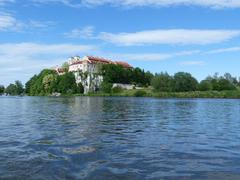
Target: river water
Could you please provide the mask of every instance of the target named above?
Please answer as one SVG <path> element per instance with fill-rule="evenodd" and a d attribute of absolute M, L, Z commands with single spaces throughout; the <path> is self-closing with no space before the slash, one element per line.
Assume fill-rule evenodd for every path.
<path fill-rule="evenodd" d="M 111 179 L 135 180 L 147 179 L 240 179 L 240 100 L 202 99 L 165 99 L 143 98 L 85 97 L 56 98 L 52 97 L 0 97 L 0 179 L 101 179 L 106 180 Z"/>

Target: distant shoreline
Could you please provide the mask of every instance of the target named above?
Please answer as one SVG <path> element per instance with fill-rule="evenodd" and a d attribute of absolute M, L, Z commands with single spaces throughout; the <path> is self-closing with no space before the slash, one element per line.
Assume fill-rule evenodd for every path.
<path fill-rule="evenodd" d="M 116 93 L 100 93 L 78 94 L 63 94 L 59 96 L 46 95 L 40 96 L 34 96 L 37 97 L 87 97 L 143 97 L 158 98 L 162 99 L 169 98 L 182 99 L 186 98 L 195 99 L 199 98 L 204 99 L 240 99 L 240 90 L 219 91 L 201 91 L 181 92 L 155 92 L 151 90 L 147 89 L 138 90 L 134 89 L 132 90 L 123 90 L 122 92 Z M 27 96 L 29 95 L 25 95 L 23 96 Z"/>
<path fill-rule="evenodd" d="M 105 97 L 103 96 L 110 97 L 143 97 L 162 98 L 180 98 L 178 99 L 187 98 L 208 98 L 215 99 L 219 98 L 224 99 L 240 99 L 240 92 L 239 90 L 225 91 L 202 91 L 182 92 L 155 92 L 147 90 L 126 90 L 120 93 L 96 93 L 85 95 L 88 96 L 96 96 Z"/>

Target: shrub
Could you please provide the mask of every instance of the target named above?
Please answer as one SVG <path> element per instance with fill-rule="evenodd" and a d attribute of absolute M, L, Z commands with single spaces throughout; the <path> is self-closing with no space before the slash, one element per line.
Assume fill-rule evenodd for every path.
<path fill-rule="evenodd" d="M 142 97 L 146 96 L 147 92 L 146 94 L 146 91 L 142 90 L 137 90 L 134 94 L 135 97 Z"/>
<path fill-rule="evenodd" d="M 121 87 L 117 86 L 113 88 L 112 87 L 112 92 L 115 93 L 121 93 L 123 90 Z"/>
<path fill-rule="evenodd" d="M 101 85 L 101 91 L 105 93 L 111 93 L 112 89 L 112 84 L 110 83 L 103 82 Z"/>
<path fill-rule="evenodd" d="M 78 93 L 83 94 L 84 92 L 84 88 L 82 84 L 83 83 L 78 83 L 77 87 Z"/>

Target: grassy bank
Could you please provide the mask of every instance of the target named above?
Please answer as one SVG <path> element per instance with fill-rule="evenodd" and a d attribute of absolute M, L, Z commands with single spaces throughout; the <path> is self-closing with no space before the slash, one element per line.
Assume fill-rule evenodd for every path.
<path fill-rule="evenodd" d="M 116 93 L 91 93 L 87 95 L 90 96 L 110 96 L 129 97 L 147 97 L 166 98 L 229 98 L 240 99 L 240 90 L 224 91 L 203 91 L 183 92 L 155 92 L 150 89 L 134 90 L 136 89 L 132 90 L 123 90 L 122 92 Z"/>

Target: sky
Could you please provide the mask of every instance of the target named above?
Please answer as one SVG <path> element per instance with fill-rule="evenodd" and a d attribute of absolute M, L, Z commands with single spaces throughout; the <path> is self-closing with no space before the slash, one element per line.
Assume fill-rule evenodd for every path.
<path fill-rule="evenodd" d="M 60 65 L 72 56 L 78 55 L 82 57 L 86 55 L 100 56 L 114 60 L 126 61 L 135 67 L 139 67 L 154 73 L 167 71 L 170 75 L 180 71 L 189 72 L 200 81 L 206 77 L 215 73 L 223 74 L 229 72 L 235 76 L 240 76 L 240 0 L 234 0 L 0 0 L 0 83 L 5 86 L 19 79 L 24 83 L 35 74 L 39 73 L 42 69 Z"/>

